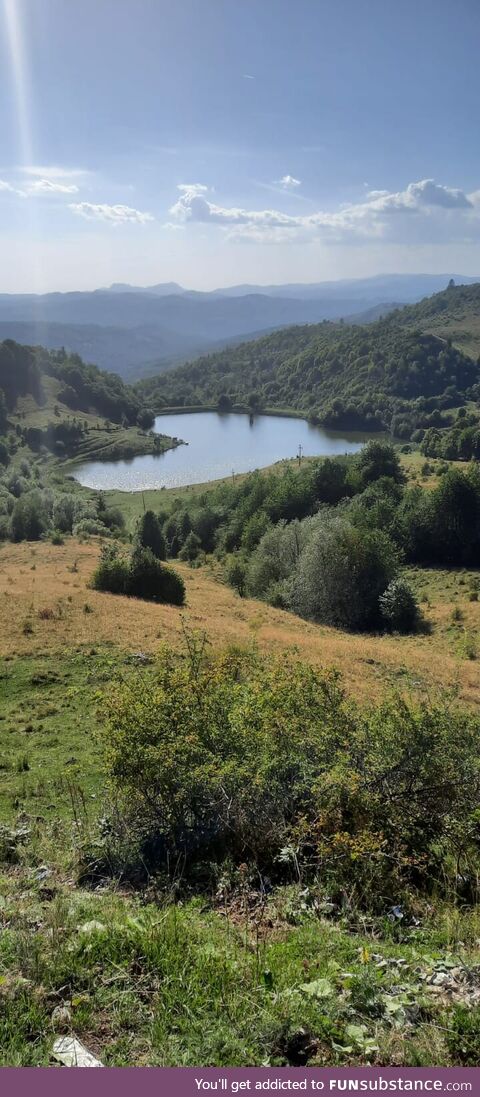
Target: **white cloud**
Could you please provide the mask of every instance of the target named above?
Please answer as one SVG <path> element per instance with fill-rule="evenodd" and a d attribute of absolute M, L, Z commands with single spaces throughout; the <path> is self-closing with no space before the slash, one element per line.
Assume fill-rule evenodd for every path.
<path fill-rule="evenodd" d="M 45 178 L 41 178 L 30 184 L 28 188 L 30 194 L 36 195 L 39 194 L 71 194 L 78 193 L 79 189 L 76 184 L 69 184 L 57 182 Z"/>
<path fill-rule="evenodd" d="M 301 186 L 301 181 L 289 174 L 285 174 L 278 182 L 280 186 L 287 190 L 296 188 Z"/>
<path fill-rule="evenodd" d="M 248 80 L 253 81 L 257 78 L 256 77 L 250 74 L 248 74 L 244 73 L 243 75 L 242 73 L 242 78 Z"/>
<path fill-rule="evenodd" d="M 144 224 L 154 220 L 153 216 L 147 212 L 143 212 L 128 206 L 121 205 L 94 204 L 87 202 L 70 203 L 69 208 L 76 214 L 88 220 L 103 221 L 115 225 L 130 223 Z"/>
<path fill-rule="evenodd" d="M 309 240 L 320 237 L 330 242 L 354 242 L 368 239 L 382 241 L 444 243 L 448 240 L 466 241 L 480 238 L 480 191 L 469 196 L 460 189 L 438 184 L 429 179 L 411 183 L 401 192 L 370 191 L 362 201 L 341 206 L 334 210 L 316 212 L 301 216 L 293 216 L 274 209 L 252 210 L 236 207 L 223 207 L 209 200 L 207 187 L 202 184 L 182 184 L 179 188 L 180 196 L 170 210 L 172 217 L 185 224 L 195 222 L 215 224 L 234 229 L 235 237 L 258 241 Z"/>
<path fill-rule="evenodd" d="M 57 165 L 44 166 L 38 165 L 22 165 L 18 170 L 25 174 L 50 180 L 73 179 L 80 178 L 91 174 L 88 170 L 80 168 L 68 168 Z"/>
<path fill-rule="evenodd" d="M 25 197 L 25 192 L 20 189 L 15 187 L 8 182 L 4 180 L 0 179 L 0 192 L 9 193 L 16 195 L 16 196 Z"/>

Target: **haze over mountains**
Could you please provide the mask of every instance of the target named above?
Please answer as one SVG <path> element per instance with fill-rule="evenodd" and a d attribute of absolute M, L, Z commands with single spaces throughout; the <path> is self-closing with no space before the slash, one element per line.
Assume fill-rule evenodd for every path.
<path fill-rule="evenodd" d="M 238 285 L 207 292 L 188 290 L 173 282 L 142 287 L 119 283 L 95 291 L 22 295 L 0 294 L 0 340 L 12 338 L 22 343 L 76 351 L 85 359 L 131 380 L 161 372 L 183 360 L 293 324 L 308 324 L 342 318 L 368 322 L 398 305 L 414 302 L 445 287 L 452 276 L 456 283 L 471 284 L 478 278 L 448 274 L 380 275 L 372 278 L 304 284 L 268 285 Z"/>

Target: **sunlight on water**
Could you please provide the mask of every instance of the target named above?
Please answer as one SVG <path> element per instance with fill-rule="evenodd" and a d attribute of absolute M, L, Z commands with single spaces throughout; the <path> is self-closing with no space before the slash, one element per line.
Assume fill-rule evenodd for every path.
<path fill-rule="evenodd" d="M 297 455 L 300 447 L 304 456 L 331 456 L 358 451 L 367 439 L 366 435 L 331 432 L 300 419 L 275 416 L 257 416 L 250 420 L 249 415 L 206 413 L 166 415 L 157 417 L 154 428 L 157 432 L 180 438 L 189 443 L 162 454 L 139 456 L 129 460 L 87 462 L 75 468 L 74 475 L 82 485 L 99 490 L 115 489 L 126 491 L 135 491 L 166 487 L 177 487 L 216 480 L 233 474 L 251 471 Z"/>

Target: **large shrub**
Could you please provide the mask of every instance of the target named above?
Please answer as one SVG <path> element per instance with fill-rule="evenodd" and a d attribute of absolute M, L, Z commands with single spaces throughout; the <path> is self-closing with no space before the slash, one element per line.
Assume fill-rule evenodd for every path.
<path fill-rule="evenodd" d="M 379 599 L 380 609 L 382 616 L 390 629 L 396 631 L 406 633 L 415 631 L 419 626 L 421 618 L 419 607 L 415 595 L 404 578 L 400 577 L 393 580 Z"/>
<path fill-rule="evenodd" d="M 195 864 L 220 864 L 227 856 L 236 864 L 252 861 L 260 872 L 284 878 L 289 866 L 305 878 L 317 878 L 334 895 L 348 894 L 375 910 L 400 899 L 405 889 L 454 888 L 459 878 L 474 880 L 479 867 L 477 806 L 480 792 L 479 718 L 423 703 L 416 708 L 397 698 L 368 713 L 347 704 L 335 676 L 291 660 L 266 660 L 236 651 L 206 660 L 190 642 L 190 660 L 163 654 L 156 674 L 125 680 L 106 696 L 104 742 L 106 762 L 124 827 L 138 840 L 139 858 L 148 869 L 181 865 L 188 874 Z"/>
<path fill-rule="evenodd" d="M 100 560 L 92 578 L 92 585 L 95 589 L 117 594 L 123 594 L 145 599 L 181 605 L 185 602 L 185 587 L 182 579 L 173 570 L 160 563 L 150 550 L 137 545 L 128 558 L 120 552 L 116 544 L 102 546 Z"/>
<path fill-rule="evenodd" d="M 296 571 L 293 575 L 288 599 L 290 607 L 302 616 L 333 625 L 351 629 L 372 629 L 381 624 L 379 599 L 396 575 L 398 565 L 395 550 L 389 538 L 380 530 L 371 531 L 355 527 L 344 517 L 325 513 L 311 522 L 309 540 L 300 557 Z"/>
<path fill-rule="evenodd" d="M 99 562 L 92 577 L 91 584 L 94 589 L 115 594 L 126 594 L 129 575 L 129 565 L 125 558 L 121 556 L 116 545 L 102 545 Z"/>

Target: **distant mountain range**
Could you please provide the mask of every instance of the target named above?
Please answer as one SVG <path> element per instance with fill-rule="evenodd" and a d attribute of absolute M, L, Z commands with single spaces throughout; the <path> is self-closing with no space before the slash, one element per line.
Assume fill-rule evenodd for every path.
<path fill-rule="evenodd" d="M 159 373 L 187 359 L 294 324 L 310 324 L 343 318 L 365 324 L 403 304 L 414 302 L 445 287 L 451 278 L 467 285 L 478 279 L 453 275 L 410 275 L 406 274 L 311 284 L 261 285 L 239 285 L 208 292 L 190 291 L 172 282 L 143 287 L 120 283 L 94 291 L 29 295 L 0 294 L 0 339 L 10 338 L 32 345 L 40 344 L 53 349 L 63 346 L 105 369 L 112 370 L 128 380 Z"/>

